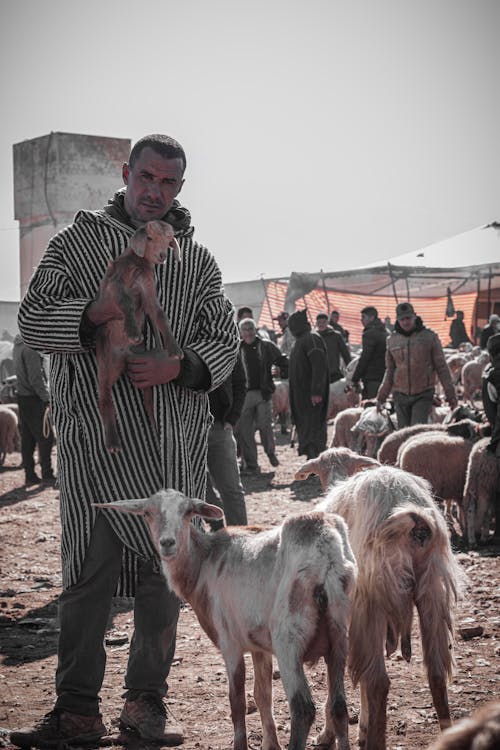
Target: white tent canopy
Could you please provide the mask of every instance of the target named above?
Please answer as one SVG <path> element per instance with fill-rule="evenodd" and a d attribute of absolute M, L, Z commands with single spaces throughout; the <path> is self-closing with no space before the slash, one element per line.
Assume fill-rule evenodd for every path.
<path fill-rule="evenodd" d="M 500 288 L 500 221 L 486 225 L 434 244 L 422 249 L 391 258 L 387 263 L 348 270 L 324 273 L 323 280 L 327 289 L 347 293 L 381 296 L 394 294 L 402 298 L 411 297 L 439 297 L 446 296 L 448 288 L 454 293 L 466 293 L 484 291 L 487 287 Z"/>

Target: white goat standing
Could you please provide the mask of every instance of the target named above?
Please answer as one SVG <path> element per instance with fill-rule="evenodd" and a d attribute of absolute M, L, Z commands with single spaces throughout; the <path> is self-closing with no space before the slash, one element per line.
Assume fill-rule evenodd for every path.
<path fill-rule="evenodd" d="M 326 450 L 318 458 L 307 461 L 296 475 L 297 480 L 305 478 L 311 473 L 319 474 L 324 488 L 339 479 L 346 480 L 331 487 L 325 500 L 317 508 L 342 515 L 347 522 L 351 544 L 358 561 L 358 575 L 352 604 L 349 637 L 349 669 L 354 684 L 360 683 L 361 697 L 359 740 L 364 750 L 385 750 L 387 696 L 390 683 L 384 661 L 384 641 L 388 655 L 393 654 L 400 640 L 402 657 L 409 662 L 411 655 L 411 630 L 414 605 L 418 612 L 424 660 L 435 709 L 442 729 L 451 724 L 446 683 L 453 671 L 454 609 L 462 575 L 451 551 L 446 524 L 432 497 L 429 484 L 424 480 L 394 467 L 378 465 L 373 459 L 364 459 L 346 448 Z"/>
<path fill-rule="evenodd" d="M 234 727 L 234 750 L 247 750 L 244 652 L 251 652 L 255 673 L 254 696 L 261 715 L 263 731 L 263 750 L 280 750 L 272 709 L 272 653 L 276 655 L 291 714 L 290 750 L 303 750 L 315 715 L 315 708 L 304 673 L 303 662 L 313 663 L 323 656 L 327 664 L 329 693 L 326 709 L 326 720 L 334 744 L 336 735 L 339 750 L 349 750 L 348 721 L 344 690 L 344 673 L 347 648 L 347 626 L 350 592 L 354 583 L 357 566 L 347 538 L 347 530 L 342 517 L 316 512 L 287 518 L 282 525 L 271 529 L 248 527 L 229 527 L 212 534 L 203 534 L 190 522 L 194 515 L 215 519 L 223 517 L 221 509 L 197 499 L 189 499 L 179 491 L 169 489 L 160 491 L 150 498 L 118 501 L 97 506 L 141 515 L 145 517 L 160 555 L 164 572 L 170 587 L 191 604 L 203 629 L 222 653 L 227 669 L 232 720 Z"/>

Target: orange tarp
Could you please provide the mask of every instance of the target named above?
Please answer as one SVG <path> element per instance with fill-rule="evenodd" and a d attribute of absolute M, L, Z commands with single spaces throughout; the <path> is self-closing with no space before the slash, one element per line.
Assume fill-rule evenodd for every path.
<path fill-rule="evenodd" d="M 393 296 L 366 296 L 328 291 L 317 288 L 296 302 L 296 309 L 307 308 L 311 325 L 315 324 L 316 315 L 320 312 L 331 312 L 337 309 L 340 314 L 339 323 L 350 332 L 349 342 L 356 344 L 361 344 L 362 328 L 360 313 L 362 308 L 369 305 L 377 308 L 379 316 L 382 320 L 388 315 L 394 324 L 396 302 Z M 445 317 L 447 298 L 416 298 L 412 301 L 417 315 L 421 317 L 426 326 L 436 331 L 443 346 L 449 344 L 449 331 L 452 319 Z M 264 300 L 258 323 L 260 327 L 264 326 L 279 332 L 279 324 L 272 320 L 284 307 L 287 282 L 266 282 L 266 291 L 267 299 Z M 454 308 L 464 312 L 464 320 L 467 331 L 472 340 L 471 329 L 473 322 L 474 307 L 477 296 L 475 292 L 462 295 L 453 295 Z"/>

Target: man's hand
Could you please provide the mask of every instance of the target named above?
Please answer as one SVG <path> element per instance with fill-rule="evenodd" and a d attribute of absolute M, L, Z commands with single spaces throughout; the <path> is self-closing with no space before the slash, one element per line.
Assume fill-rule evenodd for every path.
<path fill-rule="evenodd" d="M 165 350 L 153 349 L 143 352 L 131 353 L 127 358 L 127 373 L 133 385 L 139 388 L 145 388 L 166 383 L 175 379 L 179 375 L 181 366 L 179 356 L 170 356 Z"/>
<path fill-rule="evenodd" d="M 378 413 L 382 412 L 383 406 L 384 406 L 383 403 L 378 400 L 375 403 L 376 410 Z"/>
<path fill-rule="evenodd" d="M 311 395 L 311 402 L 313 406 L 315 406 L 320 405 L 323 401 L 323 397 L 320 395 Z"/>

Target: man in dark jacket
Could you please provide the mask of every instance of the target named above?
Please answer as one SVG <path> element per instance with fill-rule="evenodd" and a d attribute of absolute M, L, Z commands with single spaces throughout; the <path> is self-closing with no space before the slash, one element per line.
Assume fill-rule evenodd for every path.
<path fill-rule="evenodd" d="M 496 314 L 490 315 L 488 324 L 483 329 L 480 336 L 480 346 L 482 349 L 486 349 L 489 338 L 493 335 L 500 332 L 500 317 Z"/>
<path fill-rule="evenodd" d="M 240 416 L 246 393 L 245 370 L 239 353 L 232 373 L 218 388 L 209 393 L 210 408 L 214 421 L 208 433 L 208 453 L 207 501 L 223 508 L 227 525 L 247 525 L 247 517 L 244 490 L 241 482 L 238 464 L 236 446 L 233 430 Z"/>
<path fill-rule="evenodd" d="M 375 398 L 384 376 L 387 330 L 384 324 L 378 317 L 378 312 L 375 307 L 367 306 L 361 310 L 361 321 L 364 327 L 362 338 L 362 349 L 360 357 L 353 375 L 353 385 L 359 386 L 359 381 L 363 381 L 362 399 L 369 399 Z"/>
<path fill-rule="evenodd" d="M 377 407 L 380 409 L 392 390 L 399 428 L 417 424 L 427 423 L 433 402 L 436 377 L 440 380 L 450 407 L 454 409 L 458 403 L 450 372 L 437 334 L 424 326 L 421 318 L 417 316 L 411 303 L 404 302 L 397 305 L 395 330 L 389 337 L 387 341 L 385 376 L 377 394 Z"/>
<path fill-rule="evenodd" d="M 326 313 L 319 313 L 316 318 L 316 327 L 317 331 L 323 339 L 327 353 L 327 357 L 329 374 L 329 382 L 332 383 L 341 379 L 343 375 L 340 364 L 341 357 L 345 366 L 350 362 L 351 358 L 349 350 L 341 333 L 333 329 L 328 323 L 328 317 Z"/>
<path fill-rule="evenodd" d="M 51 426 L 48 424 L 47 435 L 44 434 L 44 419 L 49 403 L 49 395 L 48 384 L 41 354 L 25 345 L 19 334 L 14 339 L 13 361 L 16 378 L 17 397 L 19 412 L 19 423 L 21 438 L 21 450 L 26 486 L 42 482 L 54 485 L 55 479 L 52 468 L 51 453 L 54 442 L 54 437 Z M 41 479 L 35 472 L 34 451 L 38 444 L 39 456 L 42 475 Z"/>
<path fill-rule="evenodd" d="M 322 338 L 318 333 L 312 332 L 305 310 L 293 313 L 289 319 L 289 328 L 296 338 L 295 344 L 290 356 L 289 382 L 290 388 L 290 405 L 293 420 L 297 430 L 299 455 L 305 454 L 308 459 L 317 457 L 326 447 L 327 429 L 327 415 L 329 390 L 326 348 Z"/>
<path fill-rule="evenodd" d="M 261 339 L 258 335 L 255 321 L 250 318 L 244 318 L 238 323 L 242 338 L 241 349 L 243 364 L 245 369 L 247 390 L 240 418 L 237 425 L 236 434 L 241 456 L 244 473 L 256 473 L 260 471 L 257 460 L 257 446 L 255 440 L 255 429 L 259 430 L 262 445 L 273 467 L 279 464 L 275 451 L 271 395 L 275 389 L 272 372 L 272 364 L 280 366 L 282 376 L 286 377 L 288 366 L 288 359 L 272 341 Z"/>
<path fill-rule="evenodd" d="M 490 337 L 487 343 L 487 348 L 490 358 L 490 363 L 484 368 L 482 379 L 482 396 L 485 413 L 492 430 L 492 434 L 490 442 L 488 446 L 488 450 L 496 455 L 500 460 L 500 332 Z"/>
<path fill-rule="evenodd" d="M 467 333 L 464 322 L 464 312 L 460 310 L 457 310 L 455 319 L 451 323 L 449 332 L 451 347 L 458 349 L 461 343 L 472 343 Z"/>

